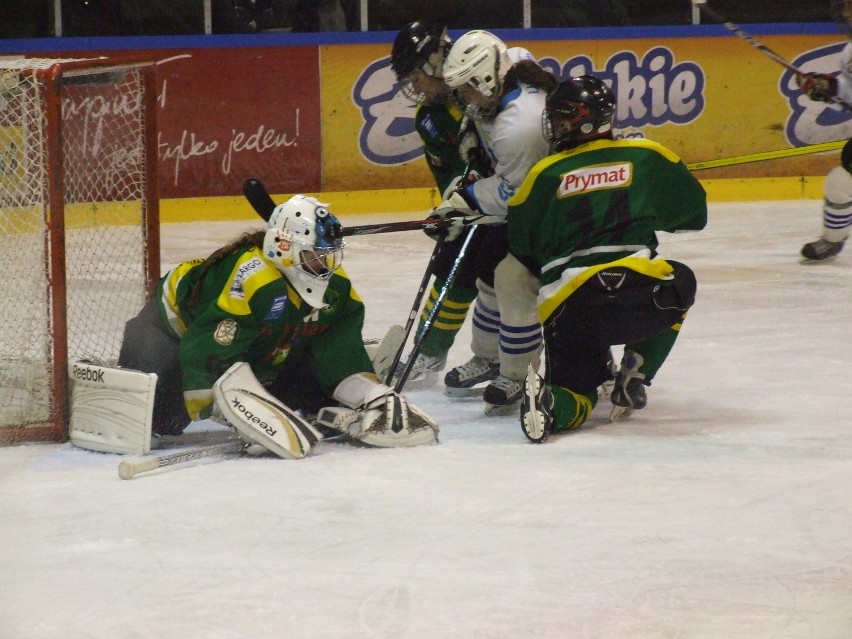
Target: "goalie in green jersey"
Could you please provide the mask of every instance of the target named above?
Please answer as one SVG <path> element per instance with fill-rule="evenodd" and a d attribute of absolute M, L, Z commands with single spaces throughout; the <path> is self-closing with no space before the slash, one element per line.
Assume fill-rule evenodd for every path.
<path fill-rule="evenodd" d="M 546 372 L 543 379 L 530 366 L 521 413 L 522 430 L 532 442 L 544 442 L 550 433 L 575 429 L 587 420 L 598 400 L 597 388 L 612 376 L 607 362 L 611 345 L 624 345 L 624 354 L 611 396 L 613 420 L 646 406 L 646 389 L 669 354 L 696 293 L 696 279 L 689 266 L 658 256 L 656 232 L 694 231 L 705 227 L 707 219 L 706 192 L 677 156 L 662 145 L 644 139 L 614 140 L 615 97 L 606 84 L 592 75 L 566 79 L 548 95 L 542 118 L 543 135 L 551 144 L 552 154 L 534 166 L 508 207 L 509 243 L 511 253 L 541 279 L 537 306 L 544 330 Z"/>

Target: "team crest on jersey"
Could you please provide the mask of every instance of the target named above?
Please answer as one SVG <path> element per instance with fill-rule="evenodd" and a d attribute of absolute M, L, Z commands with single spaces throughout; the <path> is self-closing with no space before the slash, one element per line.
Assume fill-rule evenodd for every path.
<path fill-rule="evenodd" d="M 562 175 L 557 195 L 561 198 L 607 189 L 629 186 L 632 182 L 633 174 L 633 166 L 631 162 L 621 162 L 603 164 L 580 168 Z"/>
<path fill-rule="evenodd" d="M 238 325 L 236 321 L 232 319 L 225 319 L 220 321 L 214 333 L 214 340 L 219 344 L 223 346 L 228 346 L 233 343 L 238 332 Z"/>
<path fill-rule="evenodd" d="M 325 314 L 334 314 L 338 309 L 340 300 L 338 292 L 332 289 L 327 289 L 324 300 L 328 304 L 320 310 Z"/>

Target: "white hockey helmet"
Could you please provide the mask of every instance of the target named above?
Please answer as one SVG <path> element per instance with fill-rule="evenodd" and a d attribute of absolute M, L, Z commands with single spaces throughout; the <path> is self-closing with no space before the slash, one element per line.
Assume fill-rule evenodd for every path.
<path fill-rule="evenodd" d="M 330 276 L 340 267 L 343 257 L 344 240 L 340 223 L 329 211 L 326 204 L 308 196 L 295 195 L 287 201 L 276 206 L 269 220 L 268 229 L 264 238 L 263 250 L 266 258 L 278 268 L 305 301 L 314 308 L 326 306 L 323 300 Z"/>
<path fill-rule="evenodd" d="M 490 119 L 496 115 L 505 77 L 512 65 L 505 43 L 492 33 L 482 30 L 474 30 L 464 34 L 453 44 L 446 58 L 443 71 L 445 84 L 456 90 L 468 115 L 475 119 Z"/>

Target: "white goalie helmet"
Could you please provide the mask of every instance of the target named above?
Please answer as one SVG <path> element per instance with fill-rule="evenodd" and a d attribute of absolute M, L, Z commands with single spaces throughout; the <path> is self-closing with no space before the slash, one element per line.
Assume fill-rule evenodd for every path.
<path fill-rule="evenodd" d="M 466 33 L 453 44 L 444 63 L 444 81 L 450 87 L 457 90 L 458 96 L 462 102 L 467 114 L 474 119 L 489 119 L 496 115 L 505 77 L 512 65 L 505 43 L 492 33 L 482 30 L 475 30 Z"/>
<path fill-rule="evenodd" d="M 330 276 L 342 265 L 344 243 L 341 224 L 328 209 L 328 205 L 308 196 L 295 195 L 287 201 L 276 206 L 269 220 L 263 246 L 264 256 L 279 269 L 304 300 L 312 307 L 320 308 L 326 305 L 323 300 Z"/>

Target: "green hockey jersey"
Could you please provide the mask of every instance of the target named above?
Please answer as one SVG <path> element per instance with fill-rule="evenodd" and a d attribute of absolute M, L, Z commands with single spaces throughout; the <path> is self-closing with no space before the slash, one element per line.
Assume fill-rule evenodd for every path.
<path fill-rule="evenodd" d="M 549 156 L 535 165 L 509 204 L 508 227 L 510 252 L 540 277 L 539 312 L 543 322 L 575 290 L 596 272 L 613 265 L 622 265 L 662 279 L 671 272 L 671 267 L 656 255 L 658 243 L 656 231 L 672 232 L 703 229 L 707 220 L 706 193 L 698 181 L 674 153 L 657 143 L 646 140 L 618 140 L 604 139 L 586 143 L 566 151 Z"/>
<path fill-rule="evenodd" d="M 296 353 L 306 350 L 312 371 L 329 396 L 340 381 L 352 374 L 373 371 L 370 359 L 363 345 L 362 334 L 365 310 L 346 273 L 340 268 L 331 276 L 324 299 L 328 306 L 316 310 L 302 300 L 280 271 L 264 257 L 261 248 L 248 247 L 224 258 L 205 273 L 195 300 L 193 294 L 203 260 L 183 262 L 167 273 L 158 285 L 157 293 L 162 320 L 180 340 L 179 354 L 185 402 L 192 419 L 207 417 L 212 406 L 212 385 L 234 362 L 243 361 L 249 363 L 257 379 L 264 384 L 272 382 Z"/>
<path fill-rule="evenodd" d="M 423 102 L 417 108 L 415 119 L 415 129 L 423 141 L 425 159 L 442 195 L 454 178 L 464 174 L 468 165 L 459 149 L 462 119 L 462 112 L 451 103 L 437 102 Z M 483 155 L 476 154 L 470 167 L 482 176 L 491 174 L 490 165 Z"/>

